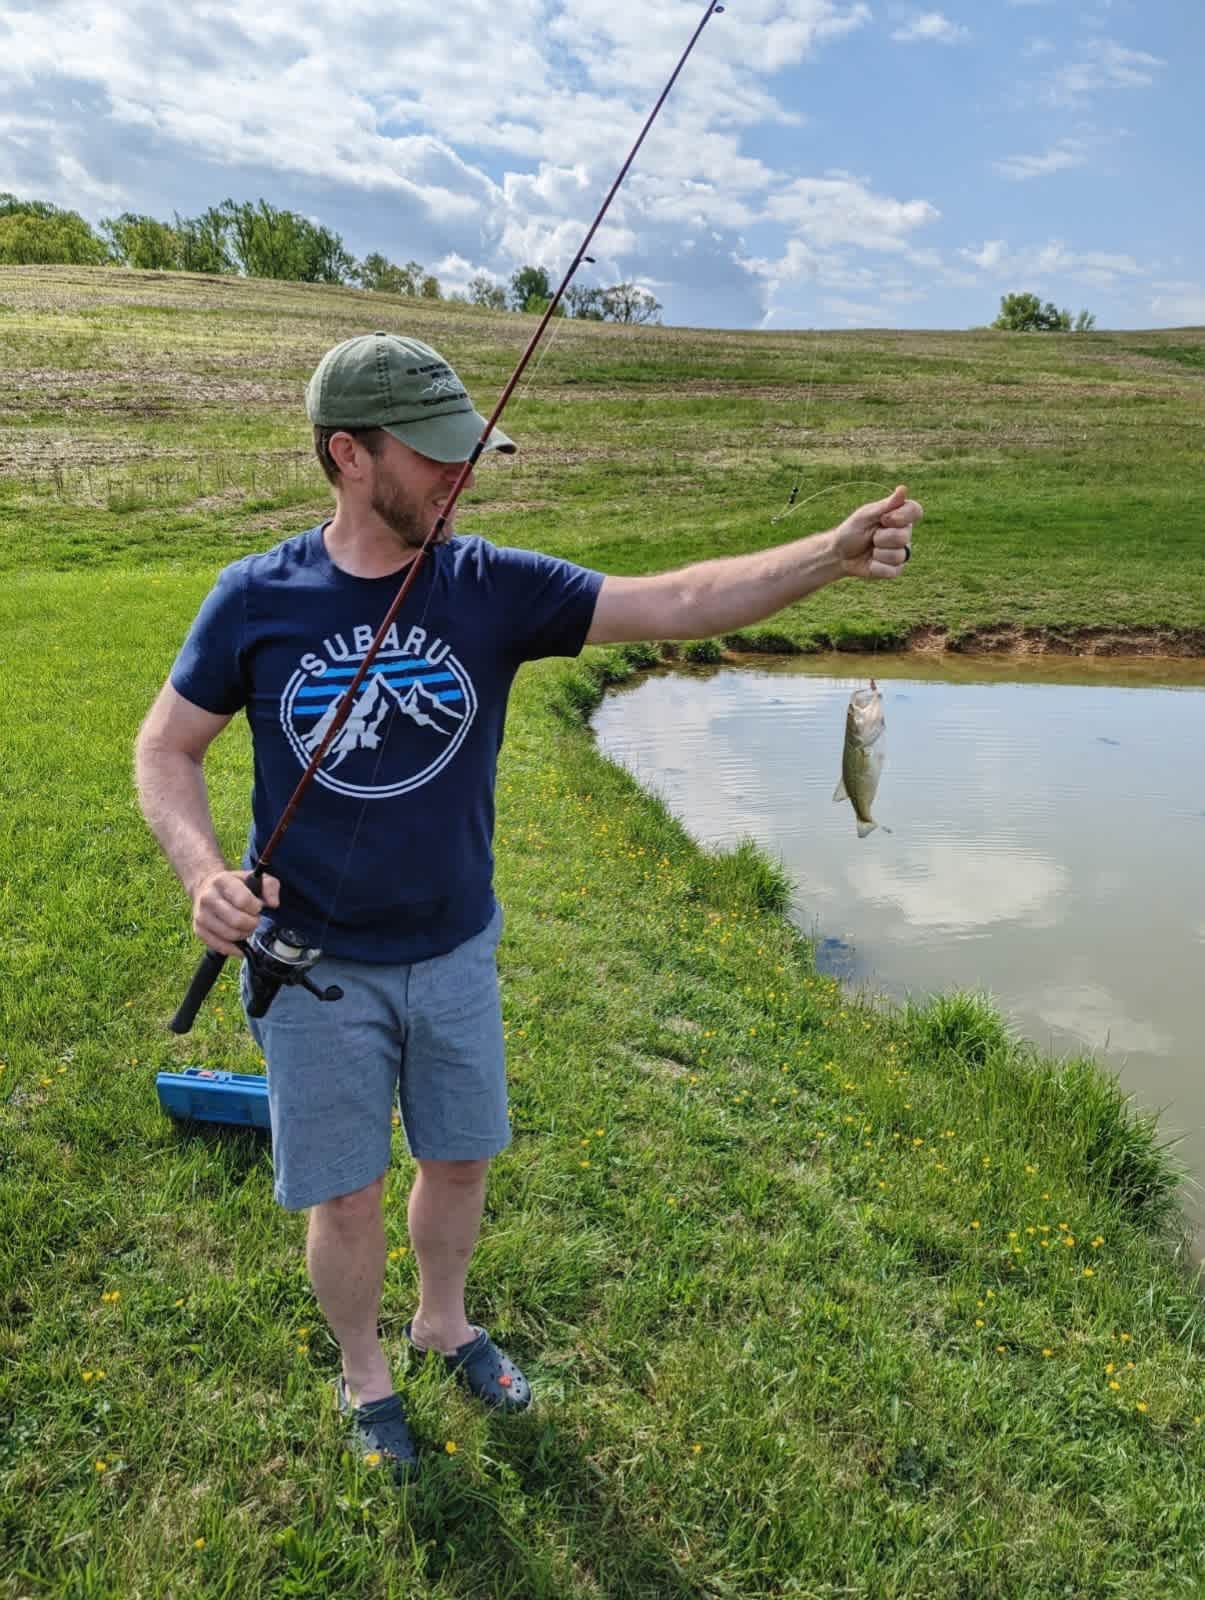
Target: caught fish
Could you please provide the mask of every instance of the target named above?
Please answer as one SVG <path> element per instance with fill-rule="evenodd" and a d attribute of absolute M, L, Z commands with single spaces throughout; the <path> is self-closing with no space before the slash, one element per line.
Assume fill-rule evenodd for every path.
<path fill-rule="evenodd" d="M 885 723 L 881 693 L 872 678 L 869 689 L 859 689 L 852 694 L 848 705 L 842 763 L 842 775 L 833 796 L 835 803 L 848 799 L 853 807 L 859 839 L 865 837 L 879 826 L 871 815 L 884 761 L 884 741 Z"/>

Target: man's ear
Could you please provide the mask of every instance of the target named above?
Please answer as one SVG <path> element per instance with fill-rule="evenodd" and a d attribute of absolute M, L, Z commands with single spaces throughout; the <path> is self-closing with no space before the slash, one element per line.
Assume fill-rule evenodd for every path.
<path fill-rule="evenodd" d="M 364 451 L 349 432 L 338 431 L 330 437 L 328 445 L 329 454 L 342 476 L 357 478 L 362 475 Z"/>

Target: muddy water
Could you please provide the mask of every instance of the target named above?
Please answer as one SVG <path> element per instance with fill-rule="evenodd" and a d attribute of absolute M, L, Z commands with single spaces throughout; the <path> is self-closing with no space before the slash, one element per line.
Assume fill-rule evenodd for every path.
<path fill-rule="evenodd" d="M 1144 1110 L 1159 1110 L 1161 1135 L 1196 1181 L 1184 1191 L 1184 1212 L 1197 1229 L 1197 1260 L 1205 1246 L 1205 662 L 853 657 L 844 654 L 654 674 L 608 696 L 593 722 L 601 749 L 663 798 L 700 842 L 715 847 L 749 835 L 783 863 L 797 885 L 792 915 L 818 941 L 821 965 L 846 979 L 898 998 L 960 988 L 987 989 L 1021 1033 L 1056 1055 L 1092 1050 Z M 873 814 L 884 827 L 859 841 L 849 803 L 834 803 L 848 696 L 874 676 L 885 694 L 886 764 Z"/>

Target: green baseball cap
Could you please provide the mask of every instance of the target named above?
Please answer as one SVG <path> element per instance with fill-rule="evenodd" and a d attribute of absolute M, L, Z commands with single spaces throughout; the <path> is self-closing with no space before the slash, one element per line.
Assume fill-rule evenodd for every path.
<path fill-rule="evenodd" d="M 306 389 L 306 413 L 315 425 L 337 428 L 382 428 L 418 453 L 440 462 L 467 461 L 488 423 L 475 409 L 457 374 L 438 352 L 418 340 L 379 330 L 342 341 L 322 357 Z M 517 446 L 497 428 L 492 430 L 484 448 L 513 453 Z"/>

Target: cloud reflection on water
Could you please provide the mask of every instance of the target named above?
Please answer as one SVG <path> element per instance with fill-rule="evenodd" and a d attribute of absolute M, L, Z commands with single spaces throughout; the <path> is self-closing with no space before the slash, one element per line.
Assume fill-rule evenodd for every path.
<path fill-rule="evenodd" d="M 856 893 L 881 905 L 894 907 L 908 924 L 928 930 L 967 934 L 996 923 L 1022 919 L 1032 927 L 1052 927 L 1059 921 L 1058 897 L 1070 886 L 1069 872 L 1050 859 L 1022 849 L 985 848 L 974 843 L 952 842 L 909 847 L 892 860 L 883 856 L 850 863 L 845 876 Z"/>

